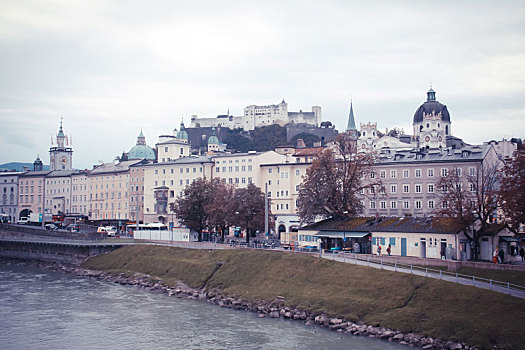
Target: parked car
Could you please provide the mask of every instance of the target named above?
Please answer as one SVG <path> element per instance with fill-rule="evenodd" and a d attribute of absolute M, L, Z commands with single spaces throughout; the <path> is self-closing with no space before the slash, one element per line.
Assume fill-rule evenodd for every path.
<path fill-rule="evenodd" d="M 17 222 L 17 224 L 27 224 L 29 221 L 28 217 L 21 217 Z"/>
<path fill-rule="evenodd" d="M 51 223 L 50 224 L 46 224 L 45 227 L 45 229 L 50 230 L 58 230 L 58 226 L 54 225 L 56 224 Z"/>

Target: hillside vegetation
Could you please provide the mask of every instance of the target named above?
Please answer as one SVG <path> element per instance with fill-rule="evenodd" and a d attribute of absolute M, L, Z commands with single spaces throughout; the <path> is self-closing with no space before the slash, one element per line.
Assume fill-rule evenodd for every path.
<path fill-rule="evenodd" d="M 138 273 L 154 276 L 162 280 L 166 285 L 174 286 L 176 281 L 181 281 L 194 288 L 219 289 L 223 294 L 253 300 L 273 300 L 278 296 L 283 296 L 289 306 L 362 322 L 444 339 L 451 339 L 487 348 L 496 347 L 514 349 L 523 348 L 525 343 L 525 300 L 502 294 L 427 278 L 341 263 L 304 255 L 279 252 L 240 250 L 195 250 L 167 247 L 142 245 L 124 247 L 108 254 L 93 258 L 84 263 L 83 267 L 117 274 L 122 273 L 131 276 Z M 220 261 L 223 265 L 213 274 Z"/>

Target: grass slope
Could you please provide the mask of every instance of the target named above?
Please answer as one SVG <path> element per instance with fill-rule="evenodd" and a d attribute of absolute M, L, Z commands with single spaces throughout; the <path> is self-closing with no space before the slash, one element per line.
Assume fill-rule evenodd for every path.
<path fill-rule="evenodd" d="M 88 260 L 82 267 L 116 273 L 123 273 L 131 276 L 136 273 L 147 274 L 161 279 L 165 284 L 172 285 L 179 280 L 197 289 L 206 283 L 206 289 L 219 288 L 223 294 L 255 300 L 274 300 L 278 295 L 284 297 L 288 305 L 315 312 L 321 312 L 355 321 L 448 339 L 453 339 L 486 348 L 498 347 L 515 349 L 523 348 L 525 341 L 525 300 L 476 288 L 400 273 L 396 273 L 289 253 L 241 250 L 197 250 L 143 245 L 125 247 L 110 253 Z M 219 261 L 224 263 L 211 278 L 207 280 L 216 268 Z"/>

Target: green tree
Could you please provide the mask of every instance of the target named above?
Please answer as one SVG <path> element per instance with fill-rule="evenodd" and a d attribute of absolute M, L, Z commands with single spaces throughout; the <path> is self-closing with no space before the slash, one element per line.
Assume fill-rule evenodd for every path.
<path fill-rule="evenodd" d="M 262 230 L 265 226 L 265 202 L 264 194 L 261 189 L 253 184 L 249 184 L 246 188 L 240 188 L 236 189 L 228 209 L 232 216 L 232 223 L 237 226 L 246 231 L 246 242 L 249 243 L 250 239 L 250 235 L 254 234 L 257 229 Z"/>
<path fill-rule="evenodd" d="M 208 225 L 209 214 L 206 208 L 212 203 L 214 196 L 214 183 L 203 178 L 198 178 L 185 188 L 182 196 L 178 198 L 175 202 L 170 203 L 170 210 L 175 213 L 176 216 L 180 223 L 193 230 L 198 232 L 198 241 L 202 241 L 202 232 Z"/>
<path fill-rule="evenodd" d="M 233 200 L 235 188 L 231 185 L 224 183 L 219 179 L 212 180 L 213 190 L 212 201 L 205 205 L 205 209 L 208 215 L 208 222 L 210 226 L 214 227 L 216 231 L 220 232 L 222 241 L 224 241 L 224 236 L 232 222 L 232 215 L 230 206 Z"/>
<path fill-rule="evenodd" d="M 335 140 L 333 149 L 328 149 L 322 152 L 307 171 L 299 192 L 298 201 L 298 211 L 302 222 L 312 222 L 319 218 L 349 215 L 353 216 L 360 213 L 364 210 L 361 200 L 368 192 L 375 193 L 382 187 L 381 181 L 371 177 L 374 159 L 371 153 L 355 153 L 355 143 L 343 135 L 339 135 Z"/>

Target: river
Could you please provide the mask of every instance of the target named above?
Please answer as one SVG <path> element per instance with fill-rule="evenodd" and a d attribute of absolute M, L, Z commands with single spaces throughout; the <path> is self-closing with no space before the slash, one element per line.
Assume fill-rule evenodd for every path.
<path fill-rule="evenodd" d="M 344 335 L 315 326 L 307 326 L 300 322 L 279 319 L 259 318 L 255 314 L 227 309 L 197 301 L 180 299 L 132 286 L 124 286 L 81 277 L 58 271 L 50 271 L 31 266 L 26 266 L 0 261 L 0 343 L 2 349 L 304 349 L 351 349 L 355 350 L 372 349 L 408 349 L 404 346 L 369 338 Z"/>

